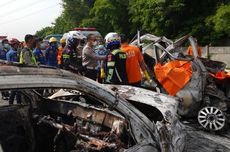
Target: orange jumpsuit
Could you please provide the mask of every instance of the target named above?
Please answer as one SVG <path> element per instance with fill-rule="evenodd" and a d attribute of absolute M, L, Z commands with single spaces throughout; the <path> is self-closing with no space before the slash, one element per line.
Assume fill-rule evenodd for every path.
<path fill-rule="evenodd" d="M 136 83 L 142 80 L 142 76 L 141 74 L 140 67 L 139 63 L 143 61 L 143 57 L 139 48 L 135 46 L 133 46 L 126 44 L 122 44 L 121 47 L 122 51 L 127 54 L 126 65 L 126 70 L 128 78 L 128 80 L 129 84 Z"/>
<path fill-rule="evenodd" d="M 187 54 L 189 55 L 193 55 L 193 53 L 192 46 L 190 45 L 187 50 Z M 198 56 L 201 57 L 202 56 L 202 52 L 200 46 L 197 45 Z"/>
<path fill-rule="evenodd" d="M 63 48 L 60 46 L 58 49 L 58 65 L 62 64 L 61 63 L 61 60 Z"/>

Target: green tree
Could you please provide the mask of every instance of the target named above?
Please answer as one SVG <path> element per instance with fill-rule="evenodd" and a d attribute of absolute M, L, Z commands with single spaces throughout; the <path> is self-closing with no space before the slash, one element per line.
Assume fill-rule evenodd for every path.
<path fill-rule="evenodd" d="M 214 26 L 214 30 L 217 32 L 223 33 L 228 35 L 230 38 L 230 4 L 226 5 L 221 5 L 217 10 L 215 15 L 210 18 L 209 19 L 208 21 L 211 21 Z M 211 22 L 207 22 L 209 23 Z"/>
<path fill-rule="evenodd" d="M 213 30 L 211 26 L 207 25 L 205 21 L 207 17 L 208 17 L 214 14 L 216 9 L 221 2 L 218 0 L 211 0 L 213 1 L 206 0 L 202 1 L 198 0 L 165 0 L 167 1 L 159 0 L 131 0 L 129 7 L 129 11 L 131 15 L 131 20 L 133 23 L 133 29 L 142 29 L 148 32 L 158 35 L 164 35 L 169 38 L 174 39 L 186 34 L 193 35 L 198 38 L 201 43 L 204 44 L 212 40 L 209 35 Z"/>
<path fill-rule="evenodd" d="M 62 34 L 73 29 L 75 27 L 79 27 L 82 21 L 82 20 L 88 17 L 90 7 L 88 6 L 92 5 L 93 1 L 94 0 L 86 0 L 88 1 L 80 0 L 62 0 L 63 11 L 61 15 L 55 20 L 52 27 L 52 31 L 51 33 Z M 44 34 L 50 34 L 50 33 L 44 32 L 43 28 L 42 30 L 37 32 L 38 34 L 41 33 L 45 33 L 42 35 L 48 36 Z"/>
<path fill-rule="evenodd" d="M 84 27 L 96 27 L 103 36 L 107 33 L 113 31 L 126 34 L 131 37 L 139 30 L 161 36 L 163 35 L 171 39 L 175 39 L 187 34 L 195 36 L 202 45 L 210 43 L 214 44 L 222 39 L 230 36 L 230 28 L 229 24 L 230 20 L 229 16 L 230 12 L 230 7 L 226 0 L 153 0 L 62 0 L 63 10 L 62 14 L 55 20 L 51 31 L 55 33 L 63 33 L 71 30 L 75 27 L 83 26 Z M 46 30 L 42 29 L 39 35 L 45 35 L 43 33 L 47 34 Z"/>
<path fill-rule="evenodd" d="M 93 7 L 90 11 L 90 17 L 84 20 L 83 21 L 82 25 L 85 26 L 90 26 L 95 27 L 104 35 L 109 32 L 113 32 L 113 31 L 121 33 L 130 34 L 130 28 L 131 24 L 129 20 L 129 16 L 128 9 L 129 1 L 125 0 L 96 0 Z"/>
<path fill-rule="evenodd" d="M 36 32 L 36 36 L 43 38 L 47 36 L 48 35 L 53 33 L 53 27 L 49 26 L 44 28 L 43 28 L 40 30 Z"/>

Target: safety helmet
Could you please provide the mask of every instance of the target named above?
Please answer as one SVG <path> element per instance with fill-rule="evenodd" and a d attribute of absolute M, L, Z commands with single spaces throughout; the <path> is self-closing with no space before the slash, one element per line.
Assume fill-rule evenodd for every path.
<path fill-rule="evenodd" d="M 66 43 L 66 39 L 62 38 L 60 40 L 61 45 L 62 43 Z"/>
<path fill-rule="evenodd" d="M 76 47 L 76 45 L 75 41 L 76 43 L 75 39 L 71 38 L 73 37 L 68 37 L 66 43 L 67 41 L 67 46 L 73 48 L 75 45 Z"/>
<path fill-rule="evenodd" d="M 105 39 L 106 47 L 109 48 L 114 45 L 120 45 L 121 43 L 121 39 L 119 34 L 114 32 L 110 32 L 112 33 L 108 33 L 105 37 Z"/>
<path fill-rule="evenodd" d="M 57 42 L 57 39 L 55 37 L 51 37 L 49 40 L 49 43 Z"/>
<path fill-rule="evenodd" d="M 81 31 L 71 31 L 66 34 L 65 35 L 67 41 L 66 42 L 68 47 L 75 48 L 80 42 L 80 40 L 82 40 L 86 38 L 82 33 Z"/>
<path fill-rule="evenodd" d="M 86 38 L 87 37 L 83 35 L 81 31 L 70 31 L 67 36 L 68 37 L 70 37 L 74 39 L 78 39 L 81 40 Z"/>
<path fill-rule="evenodd" d="M 12 38 L 9 42 L 10 45 L 20 44 L 20 41 L 18 39 L 14 38 Z"/>

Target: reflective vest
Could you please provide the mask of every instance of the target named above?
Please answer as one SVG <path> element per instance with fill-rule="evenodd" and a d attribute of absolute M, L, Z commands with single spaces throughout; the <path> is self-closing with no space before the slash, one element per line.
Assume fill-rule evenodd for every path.
<path fill-rule="evenodd" d="M 31 55 L 31 64 L 36 64 L 36 58 L 35 58 L 32 50 L 28 48 L 23 48 L 26 49 L 29 51 L 30 51 Z M 23 54 L 23 50 L 24 49 L 20 50 L 20 54 L 19 63 L 22 64 L 24 63 Z"/>
<path fill-rule="evenodd" d="M 127 84 L 128 82 L 128 80 L 126 72 L 126 55 L 122 50 L 118 49 L 119 50 L 114 50 L 108 54 L 107 59 L 107 64 L 106 77 L 106 81 L 107 83 L 118 84 Z"/>

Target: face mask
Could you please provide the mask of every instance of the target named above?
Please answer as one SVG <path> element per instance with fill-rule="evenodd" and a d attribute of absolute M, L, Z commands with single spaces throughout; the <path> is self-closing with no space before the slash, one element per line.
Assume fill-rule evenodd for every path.
<path fill-rule="evenodd" d="M 43 50 L 45 50 L 45 46 L 44 43 L 41 43 L 40 45 L 40 49 Z"/>
<path fill-rule="evenodd" d="M 6 49 L 9 49 L 10 47 L 10 45 L 9 44 L 5 44 L 2 46 Z"/>
<path fill-rule="evenodd" d="M 63 49 L 66 45 L 66 43 L 63 43 L 61 45 Z"/>
<path fill-rule="evenodd" d="M 92 45 L 95 46 L 97 45 L 97 41 L 94 41 Z"/>
<path fill-rule="evenodd" d="M 58 45 L 54 43 L 53 44 L 52 42 L 51 47 L 56 47 Z"/>

